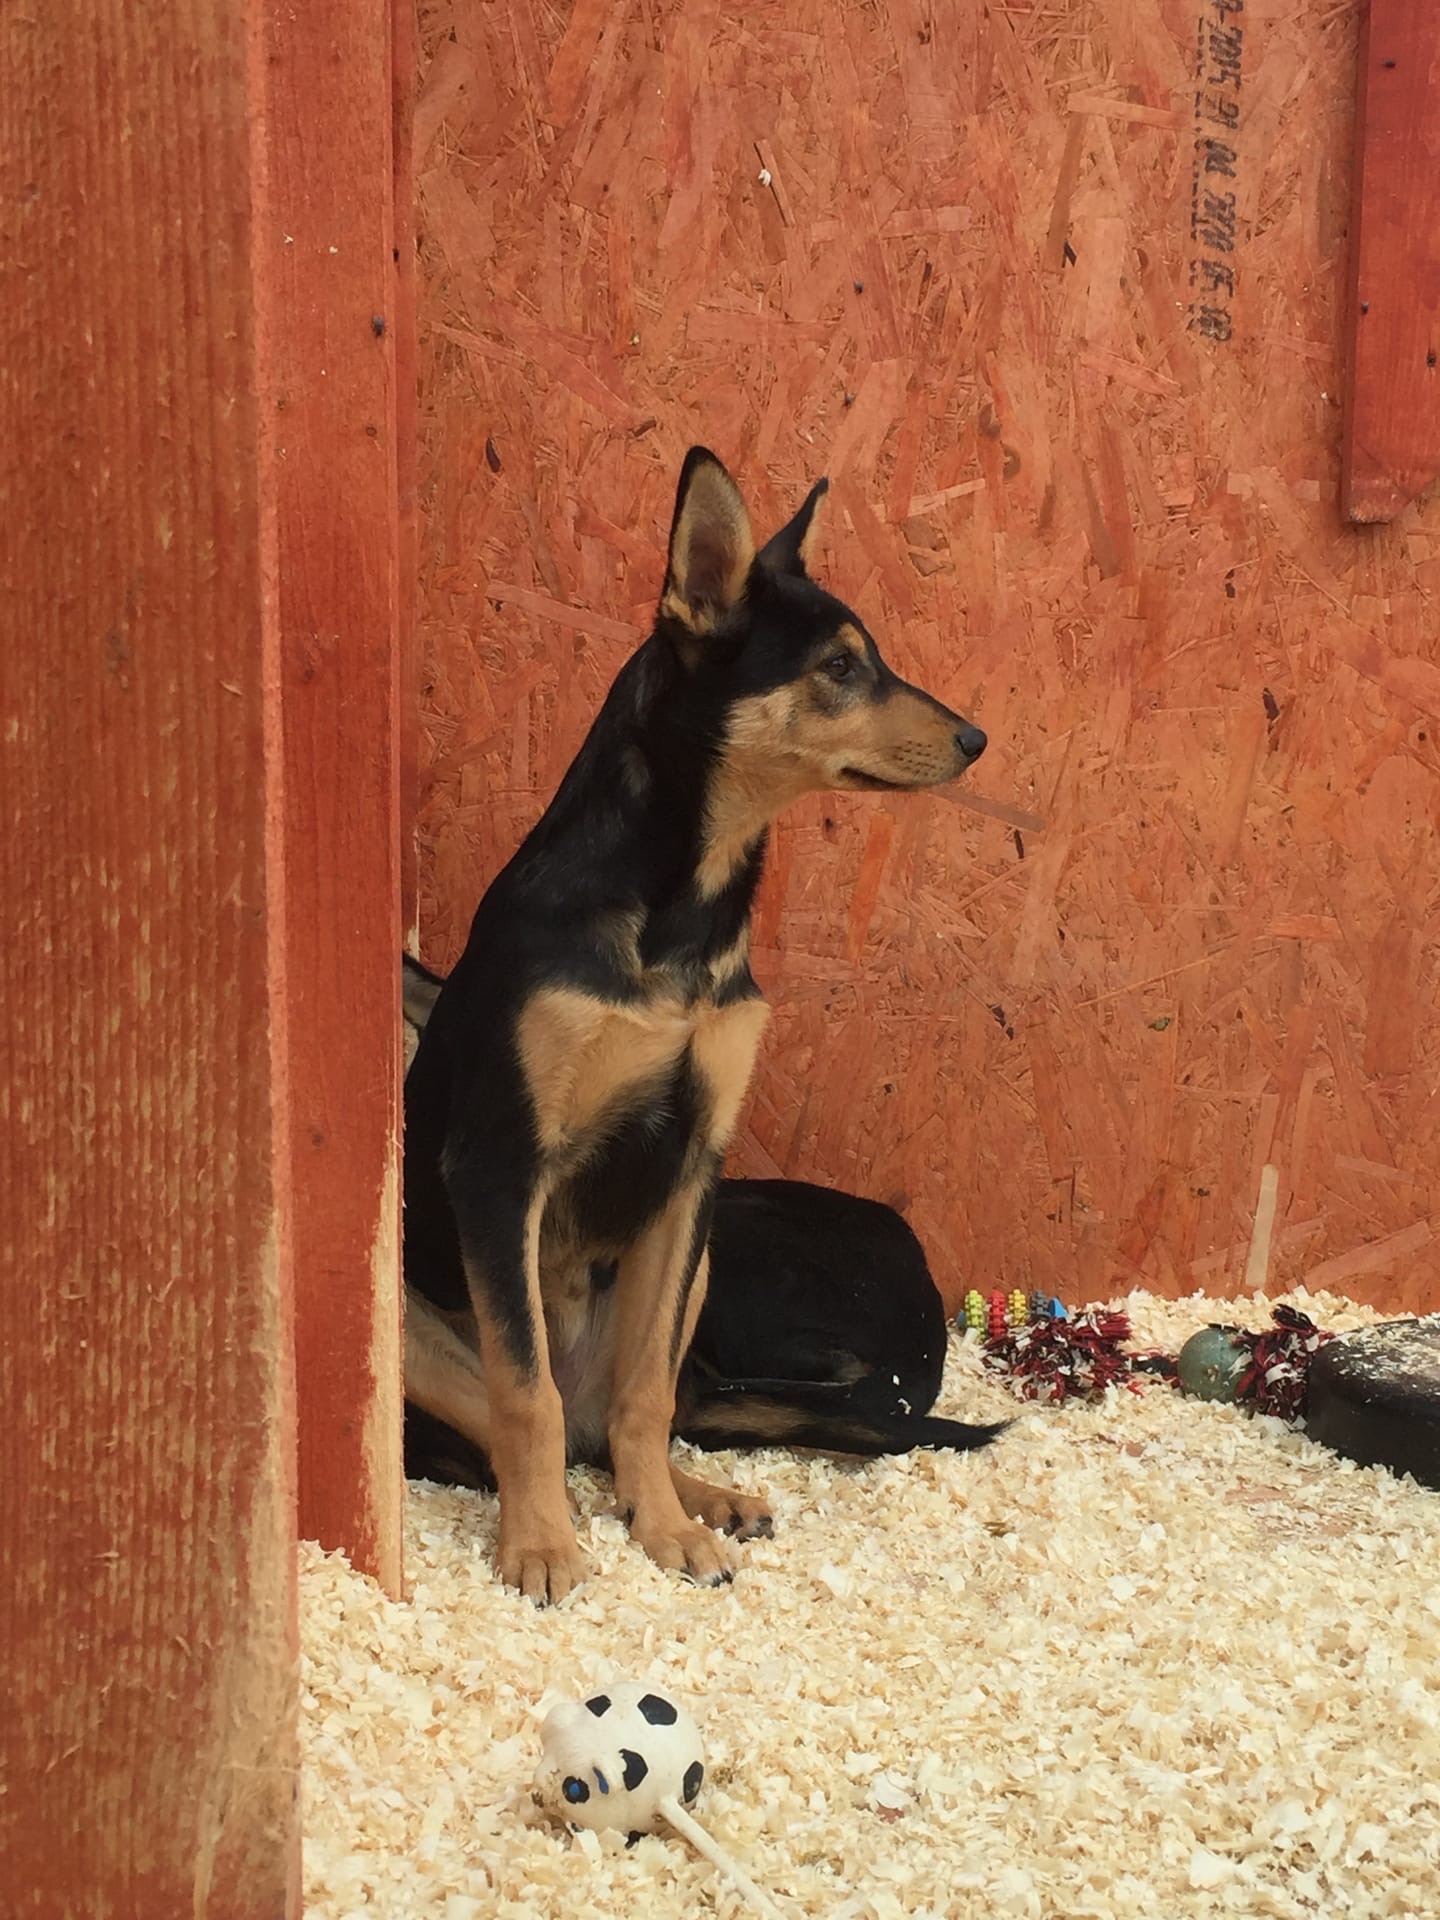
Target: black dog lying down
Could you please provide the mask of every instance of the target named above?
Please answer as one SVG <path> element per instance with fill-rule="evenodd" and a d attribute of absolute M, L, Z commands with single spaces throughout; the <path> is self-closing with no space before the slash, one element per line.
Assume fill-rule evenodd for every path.
<path fill-rule="evenodd" d="M 779 1445 L 872 1456 L 924 1447 L 970 1449 L 988 1443 L 1005 1425 L 977 1426 L 929 1416 L 940 1386 L 946 1351 L 946 1316 L 919 1241 L 897 1212 L 880 1203 L 802 1182 L 726 1179 L 719 1186 L 710 1238 L 710 1283 L 689 1354 L 679 1377 L 674 1433 L 712 1450 Z M 485 1458 L 443 1422 L 406 1405 L 406 1473 L 462 1485 L 493 1485 Z M 407 956 L 402 964 L 405 1017 L 412 1028 L 423 1029 L 441 981 Z M 614 1284 L 614 1268 L 597 1266 L 590 1271 L 597 1291 Z"/>

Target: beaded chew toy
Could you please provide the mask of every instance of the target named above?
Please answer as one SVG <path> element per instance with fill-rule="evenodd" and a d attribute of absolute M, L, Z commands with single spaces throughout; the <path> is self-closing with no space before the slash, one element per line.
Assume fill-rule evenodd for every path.
<path fill-rule="evenodd" d="M 987 1302 L 977 1290 L 971 1290 L 964 1298 L 963 1313 L 966 1326 L 991 1338 L 999 1337 L 1007 1327 L 1021 1326 L 1035 1314 L 1037 1301 L 1044 1308 L 1046 1304 L 1045 1296 L 1037 1293 L 1028 1297 L 1017 1289 L 1007 1295 L 999 1290 L 992 1291 Z M 1063 1316 L 1064 1310 L 1056 1301 L 1050 1304 Z"/>

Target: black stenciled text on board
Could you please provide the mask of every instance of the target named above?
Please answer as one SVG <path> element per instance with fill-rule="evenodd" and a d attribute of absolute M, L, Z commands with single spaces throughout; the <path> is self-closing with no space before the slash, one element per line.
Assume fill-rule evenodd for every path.
<path fill-rule="evenodd" d="M 1235 274 L 1233 261 L 1237 237 L 1237 193 L 1234 184 L 1238 176 L 1238 134 L 1241 118 L 1242 68 L 1244 30 L 1239 18 L 1245 0 L 1208 0 L 1196 22 L 1195 153 L 1192 180 L 1190 238 L 1196 249 L 1190 261 L 1190 327 L 1207 339 L 1221 343 L 1231 339 Z"/>

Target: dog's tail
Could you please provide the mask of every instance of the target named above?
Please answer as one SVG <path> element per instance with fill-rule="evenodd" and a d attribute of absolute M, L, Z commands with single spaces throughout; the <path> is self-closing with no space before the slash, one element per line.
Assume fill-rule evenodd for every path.
<path fill-rule="evenodd" d="M 871 1457 L 908 1452 L 916 1448 L 974 1450 L 990 1444 L 1011 1423 L 968 1424 L 937 1417 L 907 1413 L 903 1408 L 877 1403 L 868 1380 L 849 1385 L 825 1382 L 752 1380 L 699 1383 L 692 1403 L 675 1425 L 681 1438 L 708 1449 L 788 1446 Z"/>

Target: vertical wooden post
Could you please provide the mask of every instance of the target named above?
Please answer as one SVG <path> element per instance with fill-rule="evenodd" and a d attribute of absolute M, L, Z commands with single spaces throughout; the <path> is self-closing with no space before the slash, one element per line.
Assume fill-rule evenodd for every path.
<path fill-rule="evenodd" d="M 1440 474 L 1440 7 L 1411 0 L 1370 0 L 1360 34 L 1351 230 L 1351 285 L 1342 461 L 1342 505 L 1348 519 L 1358 522 L 1388 522 Z"/>
<path fill-rule="evenodd" d="M 264 1920 L 298 1914 L 294 1437 L 283 1005 L 283 884 L 273 521 L 263 449 L 254 243 L 265 222 L 257 141 L 258 7 L 254 0 L 49 0 L 0 12 L 0 250 L 10 270 L 0 416 L 5 638 L 0 650 L 0 857 L 7 921 L 0 957 L 7 1040 L 0 1089 L 0 1743 L 0 1905 L 19 1920 L 155 1916 Z"/>
<path fill-rule="evenodd" d="M 415 0 L 391 0 L 396 286 L 396 443 L 398 476 L 399 664 L 399 781 L 401 926 L 412 951 L 418 940 L 418 851 L 417 838 L 419 719 L 419 665 L 416 628 L 418 557 L 418 317 L 413 130 L 418 32 Z"/>
<path fill-rule="evenodd" d="M 409 333 L 398 314 L 391 18 L 388 0 L 299 7 L 270 0 L 265 54 L 272 214 L 262 256 L 278 287 L 273 363 L 284 694 L 291 1097 L 293 1105 L 300 1529 L 399 1592 L 402 1500 L 398 1122 L 400 1077 L 398 724 L 399 578 L 396 347 Z"/>

